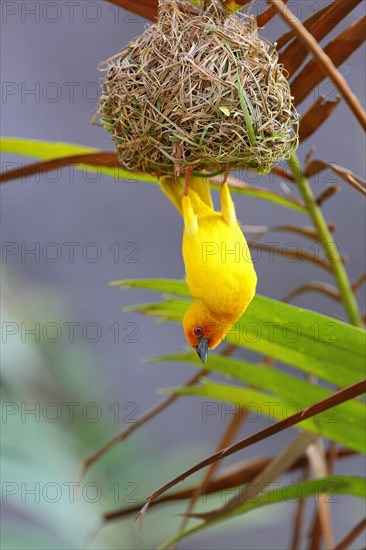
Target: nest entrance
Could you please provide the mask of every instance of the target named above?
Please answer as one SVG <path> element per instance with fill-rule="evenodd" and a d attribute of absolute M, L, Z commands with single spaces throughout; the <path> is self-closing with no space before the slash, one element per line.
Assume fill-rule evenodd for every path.
<path fill-rule="evenodd" d="M 205 9 L 193 14 L 178 8 L 176 0 L 160 0 L 158 20 L 133 41 L 119 54 L 107 62 L 105 79 L 98 113 L 115 143 L 122 164 L 127 170 L 150 173 L 157 176 L 174 173 L 178 175 L 188 169 L 211 172 L 221 170 L 228 162 L 233 167 L 256 170 L 260 173 L 267 173 L 273 164 L 289 157 L 298 144 L 298 116 L 293 106 L 290 90 L 284 70 L 278 63 L 278 55 L 274 45 L 259 36 L 252 19 L 245 15 L 229 14 L 219 0 L 209 0 Z"/>

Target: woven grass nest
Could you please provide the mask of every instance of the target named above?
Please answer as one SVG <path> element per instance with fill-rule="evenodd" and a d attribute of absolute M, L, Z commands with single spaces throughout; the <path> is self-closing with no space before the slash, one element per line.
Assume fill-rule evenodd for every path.
<path fill-rule="evenodd" d="M 293 106 L 291 94 L 284 69 L 278 63 L 278 55 L 274 45 L 259 36 L 253 19 L 247 16 L 229 13 L 219 0 L 206 1 L 206 8 L 195 12 L 178 6 L 175 0 L 160 0 L 158 20 L 133 41 L 121 52 L 104 63 L 106 74 L 98 112 L 102 121 L 115 143 L 122 166 L 133 172 L 143 172 L 158 176 L 172 173 L 179 175 L 190 169 L 195 174 L 222 171 L 229 162 L 232 168 L 243 168 L 268 173 L 273 164 L 289 157 L 298 144 L 298 116 Z"/>

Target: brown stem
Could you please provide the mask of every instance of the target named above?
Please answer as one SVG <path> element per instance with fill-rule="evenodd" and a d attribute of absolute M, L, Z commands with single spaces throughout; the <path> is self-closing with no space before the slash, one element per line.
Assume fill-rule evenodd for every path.
<path fill-rule="evenodd" d="M 288 417 L 269 426 L 229 447 L 206 458 L 193 466 L 149 495 L 145 506 L 141 511 L 141 520 L 146 510 L 148 505 L 169 489 L 192 474 L 213 463 L 248 447 L 271 436 L 281 432 L 295 425 L 300 422 L 343 403 L 360 395 L 366 391 L 366 378 L 356 383 L 340 390 L 326 398 Z"/>
<path fill-rule="evenodd" d="M 296 250 L 296 251 L 269 244 L 252 242 L 248 242 L 249 248 L 252 249 L 267 251 L 276 255 L 279 255 L 289 260 L 294 261 L 304 260 L 315 264 L 319 266 L 328 271 L 332 271 L 331 264 L 324 258 L 318 258 L 315 254 L 310 252 L 307 250 Z M 341 257 L 342 264 L 345 262 L 345 258 Z"/>
<path fill-rule="evenodd" d="M 215 462 L 209 466 L 201 484 L 192 495 L 188 506 L 180 527 L 180 532 L 183 532 L 189 520 L 189 514 L 191 514 L 198 499 L 202 494 L 204 487 L 212 480 L 220 462 Z M 246 415 L 245 413 L 245 409 L 241 410 L 238 418 L 236 413 L 235 413 L 217 446 L 217 452 L 223 450 L 231 444 L 245 420 Z"/>
<path fill-rule="evenodd" d="M 197 486 L 167 494 L 156 500 L 151 503 L 152 507 L 161 505 L 165 503 L 174 502 L 191 498 L 199 489 L 202 495 L 206 495 L 229 489 L 245 483 L 252 482 L 257 475 L 273 461 L 274 457 L 270 456 L 238 463 L 225 469 L 222 473 L 203 486 L 201 484 Z M 116 521 L 124 517 L 138 512 L 141 506 L 140 503 L 127 508 L 115 510 L 104 515 L 104 522 Z M 307 459 L 304 455 L 294 463 L 287 471 L 290 472 L 306 468 L 308 463 Z M 355 455 L 357 452 L 347 449 L 339 449 L 338 459 L 344 459 Z"/>
<path fill-rule="evenodd" d="M 306 499 L 299 499 L 296 505 L 296 510 L 293 525 L 293 531 L 291 539 L 290 550 L 298 550 L 299 544 L 301 537 L 302 528 L 304 519 L 304 515 L 306 506 Z M 307 462 L 303 470 L 303 474 L 299 482 L 304 481 L 308 479 L 309 469 Z"/>
<path fill-rule="evenodd" d="M 329 284 L 315 281 L 310 283 L 302 285 L 294 289 L 282 298 L 282 301 L 287 302 L 291 301 L 296 297 L 306 292 L 318 292 L 324 294 L 333 299 L 337 301 L 341 301 L 341 295 L 337 288 Z"/>
<path fill-rule="evenodd" d="M 355 539 L 361 534 L 364 529 L 366 529 L 366 518 L 365 518 L 358 523 L 335 548 L 335 550 L 346 550 Z"/>

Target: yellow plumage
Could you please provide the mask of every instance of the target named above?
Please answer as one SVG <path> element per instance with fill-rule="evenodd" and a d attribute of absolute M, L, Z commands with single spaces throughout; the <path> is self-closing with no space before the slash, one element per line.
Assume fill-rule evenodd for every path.
<path fill-rule="evenodd" d="M 236 218 L 235 209 L 227 184 L 222 184 L 220 196 L 221 202 L 221 212 L 216 212 L 213 207 L 208 181 L 201 178 L 191 178 L 187 195 L 184 195 L 184 180 L 164 176 L 160 181 L 161 188 L 183 216 L 184 223 L 183 244 L 182 249 L 185 266 L 187 284 L 193 300 L 185 315 L 183 323 L 186 337 L 190 345 L 195 348 L 204 361 L 207 355 L 207 348 L 211 349 L 217 346 L 230 328 L 242 315 L 254 296 L 257 279 L 247 243 Z"/>

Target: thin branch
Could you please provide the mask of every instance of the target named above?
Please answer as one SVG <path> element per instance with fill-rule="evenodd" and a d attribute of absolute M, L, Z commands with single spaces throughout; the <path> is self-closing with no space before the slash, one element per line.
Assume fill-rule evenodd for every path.
<path fill-rule="evenodd" d="M 321 438 L 319 438 L 317 442 L 307 448 L 307 455 L 309 460 L 309 464 L 315 478 L 321 479 L 329 475 Z M 320 495 L 317 505 L 317 512 L 321 533 L 325 542 L 327 550 L 332 550 L 333 546 L 333 536 L 331 526 L 330 512 L 327 498 L 323 495 Z"/>
<path fill-rule="evenodd" d="M 293 524 L 293 530 L 291 539 L 290 550 L 298 550 L 300 543 L 302 528 L 304 520 L 304 516 L 307 502 L 307 499 L 299 499 L 296 504 L 296 510 L 294 519 Z M 303 469 L 303 474 L 299 480 L 299 482 L 307 481 L 309 472 L 308 462 Z"/>
<path fill-rule="evenodd" d="M 305 114 L 301 117 L 299 129 L 299 140 L 301 143 L 311 136 L 316 131 L 317 131 L 333 112 L 341 100 L 339 97 L 330 100 L 326 100 L 324 96 L 320 96 Z"/>
<path fill-rule="evenodd" d="M 192 512 L 197 501 L 202 494 L 203 488 L 213 479 L 219 465 L 219 462 L 215 462 L 209 466 L 200 485 L 191 497 L 190 501 L 180 527 L 179 532 L 183 532 L 189 520 L 189 516 Z M 238 419 L 237 414 L 233 415 L 232 419 L 217 446 L 217 451 L 221 451 L 227 447 L 232 443 L 245 420 L 246 416 L 246 410 L 243 408 Z"/>
<path fill-rule="evenodd" d="M 267 188 L 256 186 L 252 186 L 233 177 L 229 176 L 226 181 L 226 182 L 230 188 L 248 190 L 246 191 L 253 192 L 260 199 L 262 194 L 263 198 L 269 195 L 277 199 L 289 201 L 292 204 L 298 209 L 306 212 L 303 204 L 298 198 L 294 199 L 289 197 L 284 197 L 279 194 L 269 190 Z M 221 187 L 222 179 L 217 177 L 209 178 L 209 182 L 214 185 Z M 293 180 L 291 175 L 292 182 Z"/>
<path fill-rule="evenodd" d="M 335 548 L 334 550 L 346 550 L 352 543 L 362 532 L 366 527 L 366 518 L 365 518 L 358 523 Z"/>
<path fill-rule="evenodd" d="M 341 301 L 341 296 L 339 290 L 334 286 L 327 283 L 315 281 L 307 284 L 301 285 L 297 287 L 291 291 L 282 298 L 282 301 L 287 302 L 292 301 L 296 297 L 307 292 L 317 292 L 325 295 L 337 301 Z"/>
<path fill-rule="evenodd" d="M 350 322 L 356 326 L 363 328 L 363 323 L 355 297 L 347 274 L 332 235 L 329 230 L 321 209 L 317 204 L 308 180 L 303 173 L 302 167 L 295 153 L 294 152 L 288 162 L 309 213 L 318 232 L 324 251 L 327 256 L 331 270 L 337 283 L 342 299 L 343 304 L 349 318 Z"/>
<path fill-rule="evenodd" d="M 256 242 L 260 238 L 265 235 L 271 232 L 287 232 L 294 233 L 301 236 L 309 239 L 313 241 L 319 241 L 319 237 L 316 230 L 310 226 L 306 227 L 294 225 L 286 224 L 281 225 L 269 226 L 242 226 L 245 234 L 248 233 L 254 233 L 254 237 L 251 237 L 251 242 Z M 328 224 L 330 231 L 334 230 L 334 224 Z"/>
<path fill-rule="evenodd" d="M 354 292 L 358 291 L 361 286 L 366 282 L 366 272 L 365 272 L 352 284 L 352 288 Z"/>
<path fill-rule="evenodd" d="M 147 174 L 131 173 L 123 169 L 115 152 L 104 151 L 100 151 L 95 153 L 90 153 L 79 155 L 71 155 L 34 163 L 0 173 L 0 184 L 17 179 L 24 179 L 33 175 L 46 173 L 46 172 L 73 165 L 81 167 L 84 165 L 99 168 L 105 168 L 119 170 L 125 173 L 126 179 L 142 176 L 147 176 Z M 252 191 L 260 198 L 261 194 L 265 198 L 267 194 L 280 199 L 284 198 L 280 195 L 272 192 L 267 189 L 249 185 L 234 178 L 230 177 L 227 180 L 228 185 L 233 188 Z M 287 198 L 285 200 L 293 204 L 297 209 L 305 211 L 301 201 Z M 293 182 L 292 175 L 281 171 L 277 174 Z M 221 179 L 217 178 L 210 178 L 210 183 L 214 185 L 221 185 Z M 152 175 L 149 181 L 154 181 L 155 179 Z M 273 169 L 276 174 L 278 170 Z"/>
<path fill-rule="evenodd" d="M 196 486 L 167 494 L 156 500 L 151 503 L 152 507 L 161 505 L 167 503 L 190 499 L 199 489 L 202 495 L 208 495 L 229 489 L 245 483 L 249 483 L 265 468 L 271 463 L 274 457 L 270 456 L 257 459 L 247 460 L 237 463 L 227 468 L 219 475 L 208 484 L 204 485 L 200 484 Z M 139 511 L 141 504 L 137 504 L 130 507 L 125 508 L 106 513 L 104 516 L 104 523 L 115 521 Z M 306 468 L 308 463 L 306 456 L 304 455 L 289 468 L 287 472 L 292 472 L 297 470 Z M 339 459 L 344 459 L 355 455 L 357 452 L 349 449 L 339 449 Z M 329 451 L 325 454 L 328 458 Z"/>
<path fill-rule="evenodd" d="M 315 159 L 309 162 L 309 158 L 305 165 L 305 176 L 310 177 L 316 175 L 327 169 L 331 170 L 333 172 L 347 183 L 362 193 L 366 195 L 366 182 L 359 176 L 348 169 L 333 163 L 326 162 L 319 159 Z"/>
<path fill-rule="evenodd" d="M 116 168 L 122 168 L 118 160 L 117 154 L 113 152 L 109 152 L 99 151 L 100 152 L 67 156 L 30 164 L 4 172 L 0 173 L 0 183 L 5 183 L 5 182 L 17 179 L 23 179 L 32 175 L 39 174 L 65 167 L 72 165 L 85 165 L 97 167 Z"/>
<path fill-rule="evenodd" d="M 321 538 L 321 529 L 319 517 L 317 508 L 314 513 L 313 521 L 311 527 L 309 536 L 310 540 L 309 550 L 320 550 Z"/>
<path fill-rule="evenodd" d="M 257 475 L 249 487 L 243 486 L 236 495 L 219 508 L 206 513 L 199 514 L 199 518 L 207 521 L 211 521 L 219 518 L 236 509 L 242 504 L 258 495 L 258 486 L 261 493 L 264 488 L 278 479 L 297 461 L 307 447 L 316 439 L 316 435 L 308 432 L 302 431 L 282 450 L 280 454 L 275 457 L 272 462 Z"/>
<path fill-rule="evenodd" d="M 328 451 L 326 454 L 326 458 L 328 474 L 331 475 L 334 473 L 334 469 L 338 458 L 339 456 L 339 448 L 336 442 L 332 441 L 330 444 Z"/>
<path fill-rule="evenodd" d="M 366 130 L 366 114 L 358 99 L 349 87 L 345 79 L 337 69 L 328 55 L 322 49 L 316 40 L 307 30 L 304 26 L 285 5 L 282 0 L 268 0 L 275 8 L 289 25 L 296 33 L 308 51 L 312 53 L 316 61 L 323 71 L 325 75 L 329 77 L 336 86 L 339 92 L 352 111 L 363 128 Z"/>
<path fill-rule="evenodd" d="M 334 2 L 327 5 L 318 11 L 316 11 L 306 20 L 303 23 L 306 29 L 319 41 L 327 35 L 330 31 L 333 28 L 362 0 L 334 0 Z M 286 33 L 276 40 L 278 49 L 282 49 L 289 41 L 296 37 L 296 33 L 293 30 Z M 291 43 L 293 44 L 297 41 L 296 39 Z"/>
<path fill-rule="evenodd" d="M 140 519 L 142 520 L 148 506 L 161 495 L 181 481 L 196 472 L 217 461 L 229 456 L 271 436 L 281 432 L 305 420 L 361 395 L 366 392 L 366 378 L 356 383 L 340 390 L 328 397 L 286 418 L 271 425 L 227 448 L 208 457 L 193 466 L 152 493 L 147 498 L 147 502 L 140 512 Z"/>
<path fill-rule="evenodd" d="M 341 187 L 337 184 L 338 185 L 333 185 L 328 187 L 315 198 L 316 202 L 318 206 L 320 206 L 326 201 L 330 198 L 334 196 L 336 193 L 340 191 Z"/>
<path fill-rule="evenodd" d="M 275 175 L 288 181 L 294 182 L 292 174 L 286 170 L 282 168 L 274 166 L 271 170 L 271 173 L 275 174 Z"/>
<path fill-rule="evenodd" d="M 134 0 L 106 0 L 115 5 L 128 11 L 152 21 L 156 19 L 158 11 L 158 0 L 138 0 L 138 3 Z"/>
<path fill-rule="evenodd" d="M 365 18 L 361 18 L 350 25 L 325 46 L 323 50 L 324 55 L 328 56 L 331 60 L 334 66 L 338 67 L 346 61 L 361 45 L 365 40 L 366 35 L 365 28 Z M 295 78 L 291 81 L 291 87 L 294 97 L 294 102 L 295 106 L 301 103 L 315 88 L 319 84 L 327 77 L 323 69 L 315 58 L 312 58 Z"/>
<path fill-rule="evenodd" d="M 322 10 L 318 11 L 306 21 L 303 24 L 310 34 L 319 42 L 358 5 L 362 0 L 337 0 L 332 3 L 325 6 Z M 309 52 L 298 37 L 292 42 L 280 56 L 280 61 L 283 62 L 290 76 L 298 69 L 305 60 Z M 311 20 L 311 24 L 307 23 Z"/>
<path fill-rule="evenodd" d="M 307 261 L 314 264 L 319 266 L 326 270 L 331 272 L 332 270 L 331 264 L 324 258 L 318 258 L 315 254 L 310 252 L 306 250 L 298 250 L 288 249 L 284 247 L 279 246 L 275 246 L 271 244 L 252 242 L 248 241 L 248 245 L 250 249 L 267 251 L 272 254 L 279 255 L 288 260 L 293 262 L 300 261 Z M 340 257 L 339 261 L 343 262 L 347 259 L 344 257 Z"/>
<path fill-rule="evenodd" d="M 271 19 L 275 17 L 276 13 L 277 13 L 273 6 L 271 6 L 268 8 L 263 12 L 257 16 L 257 24 L 259 28 L 261 28 L 265 26 Z M 288 2 L 288 0 L 284 0 L 284 4 Z"/>
<path fill-rule="evenodd" d="M 296 194 L 292 191 L 288 185 L 284 181 L 280 181 L 279 186 L 280 184 L 280 187 L 283 191 L 292 201 L 296 203 L 300 206 L 303 206 L 303 204 Z"/>

